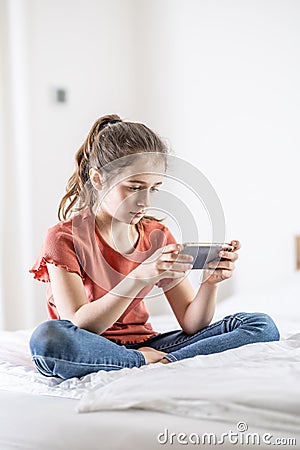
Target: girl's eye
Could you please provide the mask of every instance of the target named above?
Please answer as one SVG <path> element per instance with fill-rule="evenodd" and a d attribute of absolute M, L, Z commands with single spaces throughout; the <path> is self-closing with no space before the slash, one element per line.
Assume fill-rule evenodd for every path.
<path fill-rule="evenodd" d="M 129 187 L 129 190 L 133 191 L 137 191 L 141 189 L 141 187 Z M 156 192 L 160 190 L 156 188 L 151 188 L 152 193 L 153 192 Z"/>

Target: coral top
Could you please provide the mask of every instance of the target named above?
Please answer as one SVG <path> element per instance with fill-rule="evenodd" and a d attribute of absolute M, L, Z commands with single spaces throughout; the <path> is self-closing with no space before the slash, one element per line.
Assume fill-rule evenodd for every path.
<path fill-rule="evenodd" d="M 159 222 L 143 218 L 139 223 L 139 239 L 133 252 L 129 254 L 122 254 L 111 247 L 102 236 L 91 209 L 87 208 L 70 219 L 59 223 L 48 230 L 43 246 L 35 263 L 30 272 L 34 274 L 35 279 L 48 283 L 46 293 L 48 313 L 51 319 L 60 319 L 52 292 L 50 279 L 46 263 L 51 263 L 77 274 L 82 278 L 88 301 L 101 301 L 101 297 L 107 293 L 143 261 L 149 257 L 159 248 L 171 243 L 177 242 L 167 227 Z M 147 322 L 150 316 L 142 299 L 153 289 L 154 284 L 142 289 L 115 323 L 101 335 L 120 344 L 126 344 L 142 342 L 157 334 L 152 328 L 151 324 Z M 173 279 L 163 279 L 155 285 L 165 288 Z"/>

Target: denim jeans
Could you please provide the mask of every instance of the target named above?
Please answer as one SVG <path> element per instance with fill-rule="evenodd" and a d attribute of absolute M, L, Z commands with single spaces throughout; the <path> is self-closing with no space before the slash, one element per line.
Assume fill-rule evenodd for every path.
<path fill-rule="evenodd" d="M 145 358 L 138 348 L 147 346 L 167 353 L 166 358 L 172 362 L 200 355 L 205 355 L 220 352 L 245 345 L 250 343 L 274 341 L 279 340 L 280 336 L 277 328 L 271 317 L 263 313 L 254 313 L 240 312 L 228 316 L 204 328 L 192 335 L 187 334 L 180 330 L 166 332 L 153 337 L 141 343 L 122 345 L 117 344 L 101 336 L 77 327 L 71 322 L 67 320 L 50 320 L 39 325 L 34 331 L 30 340 L 30 347 L 33 359 L 38 371 L 46 376 L 54 376 L 66 379 L 73 377 L 81 377 L 87 374 L 101 370 L 110 371 L 125 368 L 139 367 L 145 364 Z"/>

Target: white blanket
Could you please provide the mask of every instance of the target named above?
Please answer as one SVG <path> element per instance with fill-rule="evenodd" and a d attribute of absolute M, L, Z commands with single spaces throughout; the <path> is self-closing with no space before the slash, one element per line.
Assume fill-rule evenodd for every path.
<path fill-rule="evenodd" d="M 224 352 L 211 355 L 204 355 L 166 365 L 158 364 L 111 372 L 100 371 L 86 376 L 80 379 L 75 378 L 64 381 L 54 378 L 48 378 L 37 373 L 31 361 L 28 348 L 28 340 L 31 330 L 14 332 L 0 332 L 0 389 L 11 391 L 71 398 L 79 400 L 76 408 L 78 412 L 105 410 L 144 409 L 164 412 L 186 417 L 233 422 L 245 421 L 249 426 L 288 431 L 299 433 L 300 425 L 300 333 L 296 333 L 278 342 L 251 344 Z"/>
<path fill-rule="evenodd" d="M 234 422 L 245 421 L 248 426 L 264 426 L 271 429 L 300 432 L 300 332 L 283 341 L 266 343 L 256 343 L 212 355 L 204 355 L 167 365 L 153 364 L 147 367 L 123 370 L 104 382 L 101 371 L 94 378 L 94 388 L 83 396 L 77 406 L 79 413 L 98 410 L 121 410 L 133 408 L 161 411 L 187 417 Z"/>

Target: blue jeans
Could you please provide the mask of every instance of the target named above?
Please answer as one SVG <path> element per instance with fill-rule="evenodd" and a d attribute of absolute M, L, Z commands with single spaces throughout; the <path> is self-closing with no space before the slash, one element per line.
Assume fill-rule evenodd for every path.
<path fill-rule="evenodd" d="M 30 340 L 30 348 L 34 362 L 39 372 L 46 376 L 54 376 L 66 379 L 73 377 L 81 377 L 87 374 L 101 370 L 110 371 L 125 368 L 139 367 L 145 364 L 145 358 L 138 348 L 147 346 L 167 353 L 166 358 L 172 362 L 200 355 L 205 355 L 220 352 L 245 345 L 250 343 L 274 341 L 279 340 L 280 336 L 277 328 L 271 317 L 263 313 L 254 313 L 240 312 L 225 317 L 221 320 L 210 325 L 191 335 L 179 330 L 162 333 L 141 343 L 122 345 L 117 344 L 101 336 L 77 327 L 71 322 L 67 320 L 50 320 L 39 325 L 34 331 Z"/>

